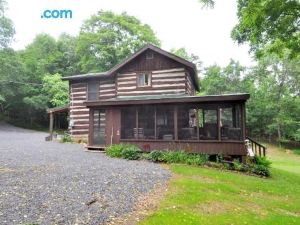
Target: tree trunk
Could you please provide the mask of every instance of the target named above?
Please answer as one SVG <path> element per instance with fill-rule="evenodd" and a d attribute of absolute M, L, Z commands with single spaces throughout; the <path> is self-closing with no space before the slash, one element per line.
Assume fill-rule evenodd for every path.
<path fill-rule="evenodd" d="M 277 129 L 278 140 L 281 140 L 282 134 L 281 133 L 280 124 L 278 124 Z"/>

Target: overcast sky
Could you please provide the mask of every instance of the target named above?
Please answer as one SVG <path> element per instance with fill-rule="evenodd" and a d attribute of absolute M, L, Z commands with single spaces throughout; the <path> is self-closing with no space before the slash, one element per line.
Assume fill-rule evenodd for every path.
<path fill-rule="evenodd" d="M 43 32 L 48 33 L 54 37 L 58 37 L 60 33 L 65 32 L 73 35 L 77 35 L 83 21 L 100 10 L 109 10 L 119 13 L 125 11 L 129 14 L 137 17 L 144 23 L 149 24 L 162 42 L 162 48 L 168 50 L 175 48 L 185 47 L 191 53 L 197 54 L 206 66 L 216 63 L 224 66 L 228 64 L 230 58 L 240 61 L 242 65 L 252 65 L 253 63 L 248 53 L 249 47 L 246 45 L 239 46 L 231 40 L 230 35 L 231 30 L 237 22 L 236 13 L 236 0 L 216 1 L 216 5 L 214 9 L 203 9 L 198 0 L 96 0 L 8 0 L 9 11 L 5 14 L 12 19 L 14 23 L 16 31 L 15 42 L 12 46 L 16 49 L 22 49 L 32 41 L 36 34 Z M 41 19 L 41 13 L 47 9 L 69 9 L 73 11 L 73 19 Z"/>

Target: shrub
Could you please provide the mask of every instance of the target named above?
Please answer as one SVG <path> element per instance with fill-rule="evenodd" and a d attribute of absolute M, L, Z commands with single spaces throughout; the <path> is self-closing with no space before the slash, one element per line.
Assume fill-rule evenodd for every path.
<path fill-rule="evenodd" d="M 254 162 L 255 164 L 265 166 L 266 168 L 270 168 L 271 162 L 272 161 L 267 160 L 266 157 L 255 156 L 254 158 Z"/>
<path fill-rule="evenodd" d="M 61 140 L 61 142 L 65 143 L 68 142 L 72 142 L 72 139 L 70 134 L 66 132 L 65 132 L 62 137 Z"/>
<path fill-rule="evenodd" d="M 164 152 L 156 150 L 153 150 L 155 151 L 151 151 L 148 155 L 148 158 L 147 159 L 154 162 L 164 162 L 165 160 L 165 156 Z"/>
<path fill-rule="evenodd" d="M 185 162 L 189 165 L 198 165 L 198 166 L 206 164 L 208 161 L 209 156 L 206 154 L 199 154 L 196 153 L 192 154 L 188 154 L 186 159 Z"/>
<path fill-rule="evenodd" d="M 232 169 L 238 171 L 243 171 L 243 163 L 242 165 L 238 159 L 236 159 L 234 160 L 232 166 L 233 164 Z"/>
<path fill-rule="evenodd" d="M 122 150 L 121 153 L 122 158 L 130 160 L 135 160 L 140 159 L 142 155 L 142 151 L 137 146 L 133 145 L 125 145 Z"/>
<path fill-rule="evenodd" d="M 186 153 L 182 151 L 169 151 L 164 153 L 164 157 L 163 157 L 165 162 L 170 163 L 185 163 L 188 156 L 187 153 Z"/>
<path fill-rule="evenodd" d="M 269 177 L 270 176 L 270 172 L 269 168 L 264 165 L 254 165 L 252 168 L 251 172 L 258 175 L 263 176 Z"/>
<path fill-rule="evenodd" d="M 108 156 L 113 157 L 121 158 L 122 156 L 122 154 L 121 153 L 124 147 L 124 145 L 122 144 L 114 144 L 116 145 L 111 145 L 105 149 L 107 150 L 105 151 Z"/>

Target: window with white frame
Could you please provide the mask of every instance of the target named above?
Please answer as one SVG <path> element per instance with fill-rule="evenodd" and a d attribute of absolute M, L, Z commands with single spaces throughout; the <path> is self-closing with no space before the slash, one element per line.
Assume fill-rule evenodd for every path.
<path fill-rule="evenodd" d="M 137 81 L 138 87 L 143 87 L 152 85 L 151 84 L 151 74 L 149 73 L 141 73 L 143 74 L 138 74 L 138 78 L 137 76 L 138 82 Z"/>

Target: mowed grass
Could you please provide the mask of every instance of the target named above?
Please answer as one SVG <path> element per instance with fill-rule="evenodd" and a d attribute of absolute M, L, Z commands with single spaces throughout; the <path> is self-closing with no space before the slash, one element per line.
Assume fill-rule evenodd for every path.
<path fill-rule="evenodd" d="M 273 146 L 268 146 L 269 153 L 272 163 L 272 177 L 266 179 L 232 172 L 224 171 L 208 168 L 203 168 L 181 165 L 171 165 L 170 168 L 174 174 L 165 198 L 161 202 L 158 210 L 154 212 L 144 219 L 138 224 L 147 225 L 168 224 L 172 225 L 201 224 L 205 225 L 216 224 L 240 225 L 243 224 L 260 225 L 264 224 L 277 225 L 300 224 L 300 156 L 292 153 L 288 153 Z"/>

